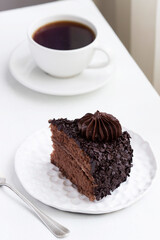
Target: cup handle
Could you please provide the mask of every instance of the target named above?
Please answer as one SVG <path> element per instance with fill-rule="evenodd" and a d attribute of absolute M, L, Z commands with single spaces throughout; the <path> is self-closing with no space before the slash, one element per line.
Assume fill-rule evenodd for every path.
<path fill-rule="evenodd" d="M 94 53 L 95 51 L 99 51 L 105 54 L 107 58 L 107 60 L 99 63 L 92 63 L 87 66 L 87 68 L 103 68 L 110 64 L 110 56 L 108 54 L 103 48 L 99 47 L 95 47 L 94 49 Z"/>

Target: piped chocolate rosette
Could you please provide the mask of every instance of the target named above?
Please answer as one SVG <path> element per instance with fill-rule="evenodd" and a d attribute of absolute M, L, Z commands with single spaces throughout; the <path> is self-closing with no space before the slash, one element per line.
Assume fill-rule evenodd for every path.
<path fill-rule="evenodd" d="M 116 139 L 120 136 L 122 135 L 122 130 L 121 126 L 119 122 L 113 115 L 102 112 L 96 111 L 94 114 L 90 113 L 85 114 L 78 122 L 78 127 L 80 132 L 82 136 L 93 141 L 98 141 L 103 142 L 108 141 L 112 141 Z"/>

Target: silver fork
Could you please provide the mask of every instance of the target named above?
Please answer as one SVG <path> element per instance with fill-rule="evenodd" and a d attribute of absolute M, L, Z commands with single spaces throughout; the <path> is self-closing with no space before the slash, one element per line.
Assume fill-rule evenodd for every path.
<path fill-rule="evenodd" d="M 10 184 L 6 183 L 6 179 L 1 177 L 0 178 L 0 186 L 5 186 L 12 190 L 14 192 L 30 207 L 36 214 L 45 225 L 50 231 L 55 236 L 59 238 L 61 238 L 66 237 L 69 233 L 70 231 L 66 228 L 60 224 L 55 221 L 45 214 L 32 203 L 23 195 L 12 186 Z"/>

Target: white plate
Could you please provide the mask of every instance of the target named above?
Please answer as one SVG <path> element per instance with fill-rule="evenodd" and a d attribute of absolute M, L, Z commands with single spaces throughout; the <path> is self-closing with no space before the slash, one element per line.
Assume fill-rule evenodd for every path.
<path fill-rule="evenodd" d="M 10 70 L 15 79 L 26 87 L 38 92 L 52 95 L 67 96 L 82 94 L 90 92 L 95 90 L 103 86 L 112 79 L 113 65 L 113 59 L 108 66 L 104 68 L 90 69 L 85 70 L 80 74 L 74 77 L 65 79 L 55 78 L 47 74 L 37 67 L 31 56 L 27 42 L 25 41 L 16 48 L 11 55 L 9 65 Z M 96 60 L 100 58 L 97 53 Z M 101 58 L 105 57 L 102 54 Z"/>
<path fill-rule="evenodd" d="M 78 192 L 71 182 L 62 176 L 57 167 L 56 167 L 50 163 L 50 154 L 52 151 L 50 134 L 50 130 L 45 128 L 45 129 L 40 130 L 32 135 L 21 145 L 17 151 L 15 161 L 15 169 L 18 177 L 23 186 L 30 195 L 42 202 L 48 205 L 64 211 L 77 212 L 92 214 L 96 214 L 107 213 L 122 209 L 132 204 L 144 195 L 150 186 L 155 176 L 157 167 L 155 159 L 148 143 L 143 140 L 138 134 L 128 131 L 132 137 L 131 144 L 134 150 L 133 167 L 132 166 L 130 177 L 123 183 L 109 196 L 107 196 L 100 201 L 90 202 L 88 198 Z"/>

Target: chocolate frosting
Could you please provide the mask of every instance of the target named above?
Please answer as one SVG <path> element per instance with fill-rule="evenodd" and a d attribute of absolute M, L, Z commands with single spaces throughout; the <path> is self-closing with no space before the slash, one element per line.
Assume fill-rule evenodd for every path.
<path fill-rule="evenodd" d="M 122 130 L 121 126 L 119 122 L 115 117 L 110 114 L 105 113 L 97 111 L 94 114 L 88 113 L 83 116 L 78 122 L 78 128 L 82 136 L 86 138 L 86 139 L 90 139 L 93 141 L 111 141 L 116 139 L 120 136 L 122 135 Z"/>

